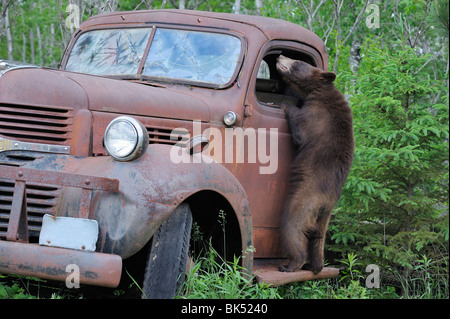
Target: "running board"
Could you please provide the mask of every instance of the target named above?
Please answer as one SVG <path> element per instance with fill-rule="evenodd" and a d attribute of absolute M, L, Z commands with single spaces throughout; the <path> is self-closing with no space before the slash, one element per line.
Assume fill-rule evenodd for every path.
<path fill-rule="evenodd" d="M 269 285 L 274 287 L 283 285 L 288 283 L 302 281 L 322 279 L 331 278 L 335 277 L 339 275 L 339 269 L 335 268 L 328 267 L 324 267 L 320 273 L 315 274 L 311 271 L 306 270 L 302 270 L 295 272 L 282 272 L 277 269 L 283 260 L 277 260 L 271 259 L 270 261 L 256 260 L 254 261 L 253 274 L 258 282 L 263 282 Z"/>

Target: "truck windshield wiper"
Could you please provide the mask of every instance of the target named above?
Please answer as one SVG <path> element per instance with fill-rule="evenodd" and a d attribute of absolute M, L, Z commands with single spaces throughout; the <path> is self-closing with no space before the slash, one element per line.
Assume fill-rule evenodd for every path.
<path fill-rule="evenodd" d="M 163 88 L 166 88 L 166 86 L 158 82 L 153 82 L 152 80 L 154 79 L 150 79 L 144 76 L 138 75 L 103 75 L 108 78 L 124 80 L 132 82 L 151 86 Z"/>

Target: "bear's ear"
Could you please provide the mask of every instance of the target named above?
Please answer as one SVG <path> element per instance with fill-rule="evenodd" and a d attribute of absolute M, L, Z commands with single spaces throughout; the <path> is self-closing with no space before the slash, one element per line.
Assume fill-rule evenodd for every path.
<path fill-rule="evenodd" d="M 334 81 L 336 77 L 335 73 L 331 72 L 322 72 L 321 74 L 322 78 L 326 80 L 327 82 L 332 83 Z"/>

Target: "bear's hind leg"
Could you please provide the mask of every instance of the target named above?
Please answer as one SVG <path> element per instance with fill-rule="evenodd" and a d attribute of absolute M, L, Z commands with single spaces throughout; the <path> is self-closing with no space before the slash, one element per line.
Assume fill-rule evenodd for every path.
<path fill-rule="evenodd" d="M 293 234 L 289 241 L 290 245 L 285 245 L 285 249 L 287 253 L 289 259 L 287 264 L 279 266 L 279 270 L 283 272 L 292 272 L 296 271 L 301 270 L 306 261 L 307 243 L 308 239 L 303 235 L 305 234 L 297 232 L 296 234 Z"/>
<path fill-rule="evenodd" d="M 279 270 L 285 272 L 291 272 L 300 270 L 306 261 L 307 257 L 308 243 L 308 238 L 302 230 L 303 218 L 301 211 L 297 208 L 298 206 L 303 207 L 294 201 L 288 203 L 287 208 L 283 217 L 280 230 L 280 237 L 282 245 L 289 259 L 288 264 L 280 267 Z"/>
<path fill-rule="evenodd" d="M 309 248 L 308 246 L 309 254 L 309 263 L 304 265 L 302 269 L 311 271 L 315 274 L 319 273 L 323 269 L 324 265 L 324 248 L 325 236 L 320 237 L 309 238 Z"/>
<path fill-rule="evenodd" d="M 308 234 L 308 248 L 309 264 L 304 265 L 303 269 L 313 271 L 315 275 L 322 270 L 324 266 L 324 250 L 325 238 L 328 224 L 331 213 L 331 209 L 320 208 L 317 220 L 316 228 Z"/>

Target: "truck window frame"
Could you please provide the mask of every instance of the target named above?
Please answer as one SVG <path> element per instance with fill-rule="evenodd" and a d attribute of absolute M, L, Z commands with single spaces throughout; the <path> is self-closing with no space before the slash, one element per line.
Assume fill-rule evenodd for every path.
<path fill-rule="evenodd" d="M 252 104 L 262 112 L 267 114 L 267 111 L 276 110 L 282 112 L 280 107 L 283 94 L 283 88 L 281 76 L 276 70 L 276 57 L 281 54 L 293 59 L 299 59 L 308 63 L 316 67 L 323 68 L 324 66 L 323 60 L 319 52 L 315 49 L 302 43 L 286 40 L 274 40 L 267 43 L 261 50 L 257 60 L 255 66 L 247 96 L 247 104 Z M 262 87 L 261 85 L 257 85 L 259 69 L 262 61 L 265 61 L 268 65 L 270 72 L 270 79 L 262 86 L 265 86 L 264 91 L 273 91 L 271 92 L 261 92 L 261 95 L 257 89 Z M 257 95 L 268 97 L 273 93 L 273 101 L 264 101 Z"/>

